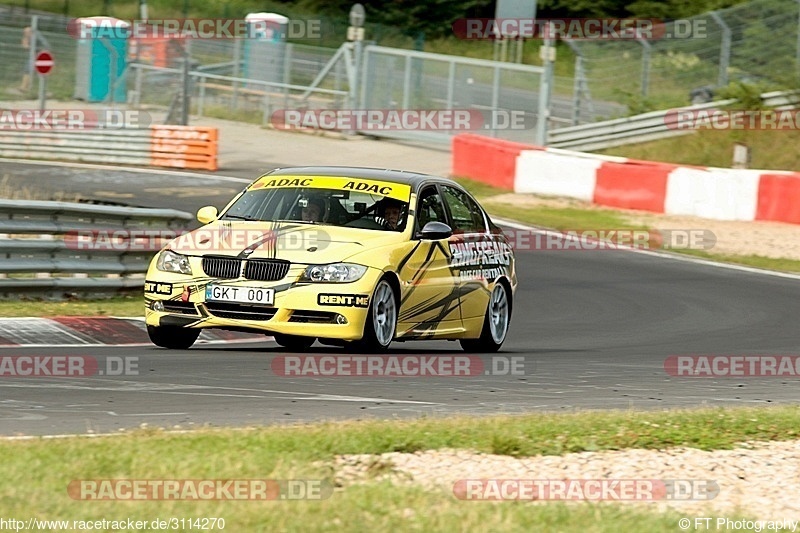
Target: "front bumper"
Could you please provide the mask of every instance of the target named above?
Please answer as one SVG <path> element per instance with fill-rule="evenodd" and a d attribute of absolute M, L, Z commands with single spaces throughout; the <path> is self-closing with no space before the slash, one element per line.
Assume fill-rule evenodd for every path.
<path fill-rule="evenodd" d="M 221 280 L 166 273 L 151 269 L 148 274 L 145 288 L 146 324 L 154 326 L 175 326 L 191 328 L 211 328 L 258 332 L 268 334 L 275 333 L 345 340 L 357 340 L 362 337 L 372 291 L 383 272 L 370 267 L 360 280 L 349 283 L 302 283 L 286 279 L 298 279 L 291 271 L 282 281 L 264 282 L 245 279 Z M 209 283 L 235 287 L 254 287 L 275 290 L 274 304 L 269 306 L 206 301 L 206 287 Z"/>

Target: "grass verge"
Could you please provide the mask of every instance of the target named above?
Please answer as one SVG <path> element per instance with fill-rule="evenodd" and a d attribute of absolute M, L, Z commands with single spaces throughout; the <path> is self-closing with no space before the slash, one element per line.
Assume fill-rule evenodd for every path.
<path fill-rule="evenodd" d="M 610 229 L 646 230 L 654 228 L 628 222 L 627 213 L 612 209 L 584 209 L 573 207 L 550 207 L 546 206 L 522 207 L 492 201 L 492 197 L 502 194 L 509 194 L 507 190 L 494 187 L 468 179 L 456 179 L 479 200 L 483 203 L 491 214 L 500 218 L 505 218 L 536 226 L 558 230 L 574 230 L 603 228 Z M 736 255 L 715 253 L 697 250 L 675 250 L 670 251 L 714 261 L 785 272 L 800 272 L 800 261 L 789 259 L 767 257 L 755 255 Z"/>
<path fill-rule="evenodd" d="M 539 506 L 510 502 L 499 504 L 457 501 L 449 491 L 425 491 L 417 487 L 395 485 L 379 479 L 335 491 L 329 499 L 318 501 L 268 502 L 203 501 L 85 502 L 70 499 L 66 490 L 72 480 L 127 479 L 313 479 L 333 482 L 333 471 L 327 461 L 340 454 L 374 454 L 446 448 L 463 448 L 482 452 L 515 456 L 639 448 L 659 449 L 674 446 L 689 446 L 707 450 L 731 448 L 743 441 L 797 439 L 800 406 L 777 406 L 769 408 L 678 410 L 645 413 L 617 411 L 474 418 L 464 417 L 436 418 L 405 421 L 355 421 L 244 430 L 205 430 L 181 435 L 158 430 L 140 430 L 110 438 L 71 438 L 52 440 L 0 441 L 0 453 L 15 460 L 0 462 L 0 494 L 6 516 L 35 516 L 48 519 L 91 519 L 131 517 L 147 521 L 157 517 L 224 517 L 227 531 L 275 530 L 299 531 L 339 529 L 366 531 L 389 527 L 418 531 L 526 530 L 535 524 L 559 530 L 614 531 L 641 530 L 641 523 L 656 531 L 676 531 L 677 515 L 623 506 L 554 504 Z"/>
<path fill-rule="evenodd" d="M 143 294 L 137 294 L 106 299 L 88 300 L 45 301 L 31 300 L 0 301 L 0 317 L 26 317 L 35 316 L 39 317 L 62 316 L 112 316 L 131 317 L 144 316 L 144 303 Z"/>

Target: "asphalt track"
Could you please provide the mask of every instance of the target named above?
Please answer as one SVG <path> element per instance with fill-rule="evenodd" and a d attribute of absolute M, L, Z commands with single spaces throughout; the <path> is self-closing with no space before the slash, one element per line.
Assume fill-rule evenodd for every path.
<path fill-rule="evenodd" d="M 726 378 L 672 377 L 665 372 L 664 362 L 671 355 L 799 355 L 800 279 L 763 274 L 646 254 L 621 251 L 517 251 L 519 283 L 510 333 L 500 357 L 522 357 L 524 375 L 480 375 L 472 377 L 361 378 L 341 377 L 282 377 L 272 370 L 273 359 L 286 353 L 271 342 L 199 347 L 184 351 L 165 351 L 154 347 L 0 348 L 0 355 L 89 355 L 97 358 L 102 368 L 108 357 L 137 357 L 139 375 L 74 378 L 3 378 L 0 382 L 0 435 L 109 432 L 141 425 L 179 427 L 264 424 L 330 419 L 392 418 L 614 408 L 654 409 L 711 405 L 760 405 L 798 402 L 798 378 Z M 107 171 L 75 170 L 87 184 L 102 183 L 106 190 L 135 195 L 126 203 L 179 206 L 122 178 L 109 183 Z M 442 341 L 394 344 L 391 354 L 462 355 L 457 344 Z M 34 182 L 62 169 L 39 165 L 25 165 L 26 176 Z M 209 202 L 210 196 L 181 198 L 180 208 L 192 209 Z M 314 345 L 310 354 L 342 354 L 341 350 Z M 241 187 L 240 183 L 217 179 L 207 187 Z M 491 355 L 480 355 L 486 367 L 492 367 Z M 14 166 L 1 164 L 5 173 L 17 172 Z M 175 184 L 177 177 L 161 178 L 161 183 Z"/>

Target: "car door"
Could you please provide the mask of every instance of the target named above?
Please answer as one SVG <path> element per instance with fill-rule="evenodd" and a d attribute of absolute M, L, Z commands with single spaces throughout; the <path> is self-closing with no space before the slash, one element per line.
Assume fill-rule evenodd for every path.
<path fill-rule="evenodd" d="M 449 243 L 452 258 L 451 263 L 459 294 L 461 317 L 465 320 L 484 316 L 489 300 L 492 278 L 485 267 L 489 266 L 486 257 L 492 257 L 492 240 L 487 229 L 487 223 L 482 210 L 466 192 L 453 186 L 442 185 L 442 195 L 448 211 L 450 224 L 454 231 Z"/>
<path fill-rule="evenodd" d="M 415 338 L 444 337 L 450 334 L 455 335 L 463 330 L 459 308 L 458 284 L 451 267 L 451 254 L 448 239 L 434 240 L 422 240 L 419 235 L 425 224 L 432 221 L 447 223 L 447 215 L 440 191 L 435 183 L 421 188 L 414 211 L 415 227 L 413 236 L 415 244 L 408 256 L 403 260 L 398 269 L 402 290 L 398 329 L 399 337 Z"/>

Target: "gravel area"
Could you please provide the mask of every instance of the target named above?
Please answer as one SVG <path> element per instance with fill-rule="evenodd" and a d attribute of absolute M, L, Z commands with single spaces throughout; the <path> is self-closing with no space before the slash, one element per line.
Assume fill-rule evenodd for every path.
<path fill-rule="evenodd" d="M 389 479 L 394 482 L 418 484 L 428 489 L 452 492 L 455 482 L 466 479 L 561 480 L 710 480 L 717 483 L 720 492 L 712 499 L 697 501 L 672 501 L 662 500 L 641 505 L 655 506 L 659 510 L 670 508 L 687 515 L 725 517 L 743 516 L 759 520 L 800 520 L 800 502 L 797 497 L 800 486 L 800 441 L 744 443 L 734 450 L 703 451 L 691 448 L 673 448 L 661 450 L 628 449 L 619 451 L 586 452 L 555 456 L 540 456 L 523 458 L 477 453 L 467 450 L 444 449 L 412 453 L 388 453 L 380 455 L 348 455 L 336 457 L 334 466 L 336 485 L 342 487 L 371 480 Z M 640 505 L 627 501 L 625 505 Z"/>
<path fill-rule="evenodd" d="M 716 245 L 708 252 L 730 255 L 757 255 L 765 257 L 800 260 L 800 226 L 786 223 L 753 221 L 721 221 L 688 216 L 654 214 L 636 210 L 627 210 L 613 209 L 577 200 L 566 198 L 543 197 L 529 194 L 502 194 L 490 198 L 483 202 L 490 210 L 493 203 L 513 205 L 520 207 L 544 207 L 561 208 L 570 207 L 595 210 L 611 210 L 623 213 L 627 222 L 661 230 L 680 229 L 710 230 L 717 238 Z"/>

